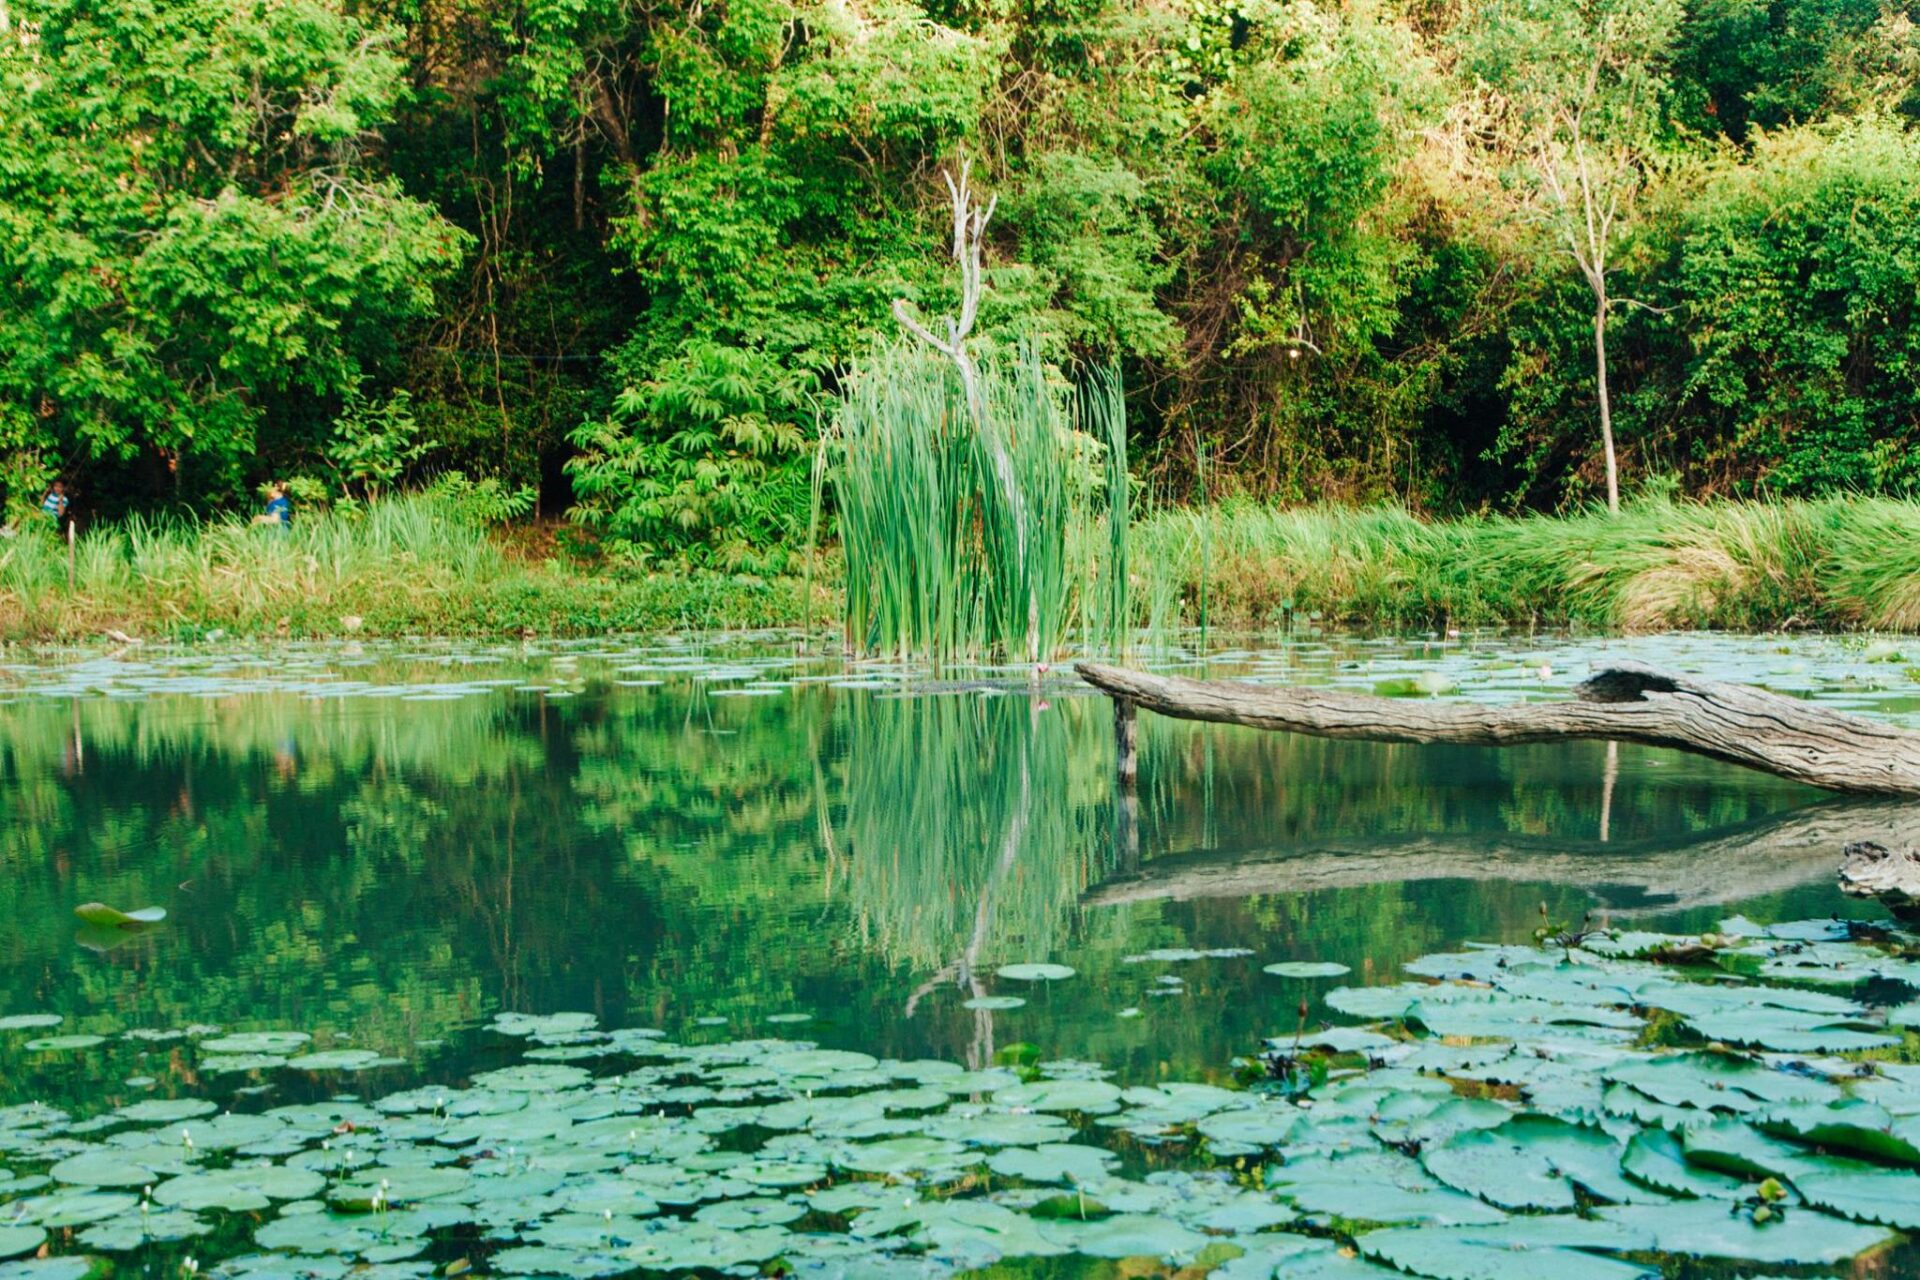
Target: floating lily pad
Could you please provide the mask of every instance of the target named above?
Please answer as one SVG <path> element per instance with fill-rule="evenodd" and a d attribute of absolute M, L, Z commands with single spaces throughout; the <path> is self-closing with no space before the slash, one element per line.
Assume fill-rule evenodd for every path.
<path fill-rule="evenodd" d="M 1651 1243 L 1647 1235 L 1567 1216 L 1496 1225 L 1375 1231 L 1359 1236 L 1356 1243 L 1365 1255 L 1429 1280 L 1636 1280 L 1658 1274 L 1641 1265 L 1598 1256 L 1583 1250 L 1598 1247 L 1628 1251 Z"/>
<path fill-rule="evenodd" d="M 209 1100 L 194 1098 L 176 1098 L 172 1099 L 151 1099 L 121 1107 L 115 1114 L 122 1119 L 136 1123 L 169 1123 L 198 1118 L 216 1113 L 219 1107 Z"/>
<path fill-rule="evenodd" d="M 1045 1183 L 1060 1182 L 1084 1183 L 1106 1176 L 1117 1157 L 1105 1149 L 1081 1144 L 1051 1143 L 1032 1148 L 1014 1147 L 999 1151 L 989 1159 L 988 1166 L 995 1173 L 1028 1181 Z"/>
<path fill-rule="evenodd" d="M 1311 979 L 1343 976 L 1351 971 L 1349 966 L 1334 962 L 1286 961 L 1264 966 L 1262 972 L 1279 977 L 1297 979 Z"/>
<path fill-rule="evenodd" d="M 1024 998 L 1012 996 L 985 996 L 970 998 L 962 1003 L 962 1007 L 970 1010 L 1005 1011 L 1024 1007 L 1027 1002 Z"/>
<path fill-rule="evenodd" d="M 77 1033 L 73 1034 L 37 1038 L 27 1041 L 24 1047 L 29 1050 L 39 1052 L 50 1052 L 69 1051 L 94 1047 L 105 1042 L 104 1035 Z"/>
<path fill-rule="evenodd" d="M 1647 1233 L 1655 1250 L 1671 1253 L 1776 1265 L 1826 1265 L 1847 1261 L 1889 1240 L 1892 1234 L 1884 1228 L 1848 1222 L 1805 1208 L 1795 1208 L 1786 1220 L 1756 1224 L 1746 1215 L 1703 1211 L 1699 1205 L 1683 1203 L 1668 1205 L 1638 1205 L 1599 1209 L 1600 1219 Z"/>
<path fill-rule="evenodd" d="M 1001 1089 L 993 1095 L 994 1102 L 1001 1107 L 1050 1112 L 1078 1112 L 1098 1114 L 1117 1110 L 1122 1090 L 1104 1081 L 1066 1079 L 1062 1080 L 1042 1080 Z"/>
<path fill-rule="evenodd" d="M 139 1187 L 149 1185 L 155 1180 L 154 1170 L 136 1162 L 128 1154 L 97 1150 L 89 1150 L 57 1162 L 49 1170 L 50 1177 L 60 1182 L 75 1185 L 99 1187 Z"/>
<path fill-rule="evenodd" d="M 0 1031 L 43 1029 L 61 1024 L 65 1020 L 62 1015 L 47 1013 L 35 1013 L 33 1014 L 18 1014 L 0 1017 Z"/>
<path fill-rule="evenodd" d="M 358 1071 L 382 1065 L 397 1065 L 399 1060 L 383 1056 L 375 1051 L 355 1049 L 341 1049 L 311 1053 L 288 1058 L 283 1065 L 289 1069 L 309 1071 Z"/>
<path fill-rule="evenodd" d="M 129 1252 L 152 1243 L 179 1241 L 203 1235 L 212 1230 L 212 1224 L 188 1212 L 187 1211 L 131 1212 L 94 1224 L 79 1233 L 80 1242 L 90 1248 L 113 1252 Z"/>
<path fill-rule="evenodd" d="M 312 1039 L 310 1033 L 288 1030 L 271 1030 L 228 1034 L 202 1040 L 198 1046 L 203 1053 L 221 1055 L 287 1055 L 301 1048 Z"/>
<path fill-rule="evenodd" d="M 998 977 L 1009 980 L 1022 981 L 1050 981 L 1063 980 L 1075 976 L 1075 970 L 1067 965 L 1048 963 L 1020 963 L 1001 966 L 995 971 Z"/>
<path fill-rule="evenodd" d="M 0 1225 L 0 1259 L 13 1258 L 36 1250 L 46 1239 L 46 1231 L 38 1226 L 18 1226 Z"/>
<path fill-rule="evenodd" d="M 269 1165 L 253 1167 L 238 1167 L 182 1175 L 154 1186 L 152 1197 L 156 1203 L 189 1211 L 217 1209 L 242 1211 L 266 1209 L 274 1200 L 298 1200 L 317 1195 L 325 1188 L 325 1178 L 318 1173 L 302 1169 Z"/>

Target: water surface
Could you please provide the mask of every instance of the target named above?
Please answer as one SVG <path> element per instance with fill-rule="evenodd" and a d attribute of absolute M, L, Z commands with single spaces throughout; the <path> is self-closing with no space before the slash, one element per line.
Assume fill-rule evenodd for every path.
<path fill-rule="evenodd" d="M 0 668 L 0 801 L 7 815 L 0 851 L 0 1014 L 61 1013 L 72 1033 L 179 1027 L 293 1028 L 402 1059 L 366 1087 L 458 1080 L 495 1062 L 476 1028 L 501 1011 L 591 1011 L 607 1026 L 656 1026 L 683 1040 L 777 1034 L 894 1057 L 985 1063 L 1010 1045 L 1108 1064 L 1123 1081 L 1218 1079 L 1263 1037 L 1321 1017 L 1318 984 L 1262 974 L 1276 960 L 1335 960 L 1364 980 L 1465 940 L 1529 941 L 1542 916 L 1576 923 L 1589 913 L 1693 930 L 1738 912 L 1758 921 L 1861 912 L 1830 887 L 1841 835 L 1885 816 L 1784 781 L 1676 753 L 1584 743 L 1495 751 L 1318 741 L 1144 717 L 1138 803 L 1116 797 L 1108 704 L 1053 672 L 927 672 L 847 663 L 794 636 L 525 646 L 296 646 L 29 655 Z M 1630 655 L 1902 718 L 1920 706 L 1906 669 L 1841 640 L 1675 637 L 1622 644 L 1534 638 L 1367 641 L 1308 636 L 1153 662 L 1172 669 L 1358 687 L 1439 670 L 1473 698 L 1560 697 L 1603 654 Z M 119 1039 L 84 1054 L 36 1052 L 0 1035 L 0 1104 L 38 1098 L 96 1107 L 161 1092 L 263 1089 L 287 1101 L 303 1086 L 270 1073 L 197 1080 L 180 1054 Z M 104 936 L 78 926 L 74 906 L 165 907 L 163 926 Z M 1037 960 L 1071 966 L 1075 978 L 1036 985 L 997 978 L 1000 965 Z M 1147 952 L 1219 948 L 1251 955 L 1173 960 Z M 965 1008 L 991 994 L 1026 998 L 1015 1010 Z"/>

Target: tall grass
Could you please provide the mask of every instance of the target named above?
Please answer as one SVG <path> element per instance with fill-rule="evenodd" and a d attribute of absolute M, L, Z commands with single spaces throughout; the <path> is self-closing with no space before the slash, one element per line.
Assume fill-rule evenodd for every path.
<path fill-rule="evenodd" d="M 26 529 L 0 546 L 0 607 L 18 630 L 63 630 L 69 615 L 96 615 L 131 610 L 145 619 L 253 621 L 316 613 L 337 605 L 345 610 L 376 607 L 385 599 L 413 599 L 433 590 L 484 584 L 501 573 L 505 561 L 483 528 L 426 495 L 397 496 L 351 513 L 306 515 L 287 528 L 229 520 L 138 517 L 88 531 L 74 547 L 74 583 L 69 591 L 65 546 L 36 529 Z"/>
<path fill-rule="evenodd" d="M 598 572 L 561 560 L 530 561 L 507 554 L 482 523 L 457 500 L 425 493 L 392 496 L 361 510 L 304 513 L 287 529 L 237 521 L 139 517 L 89 530 L 74 546 L 74 584 L 69 588 L 66 546 L 36 525 L 0 540 L 0 638 L 32 640 L 94 636 L 110 629 L 148 637 L 191 636 L 218 629 L 235 633 L 512 635 L 788 625 L 813 616 L 812 594 L 796 583 L 710 574 L 625 574 Z"/>
<path fill-rule="evenodd" d="M 979 367 L 981 416 L 976 422 L 952 366 L 915 348 L 897 347 L 882 352 L 854 377 L 822 444 L 816 475 L 816 514 L 830 497 L 845 563 L 845 638 L 853 651 L 937 660 L 994 655 L 1032 662 L 1053 657 L 1083 623 L 1117 636 L 1125 634 L 1127 491 L 1124 414 L 1116 377 L 1101 373 L 1078 389 L 1059 384 L 1031 348 L 990 357 Z"/>
<path fill-rule="evenodd" d="M 1489 517 L 1431 523 L 1398 508 L 1275 508 L 1246 503 L 1157 512 L 1134 527 L 1132 557 L 1146 607 L 1135 618 L 1153 628 L 1198 624 L 1204 606 L 1218 625 L 1263 626 L 1295 614 L 1348 624 L 1426 628 L 1454 623 L 1576 623 L 1625 632 L 1704 627 L 1759 629 L 1793 625 L 1920 631 L 1920 503 L 1892 499 L 1840 498 L 1816 501 L 1696 503 L 1654 500 L 1631 504 L 1616 516 L 1596 511 L 1567 516 Z"/>

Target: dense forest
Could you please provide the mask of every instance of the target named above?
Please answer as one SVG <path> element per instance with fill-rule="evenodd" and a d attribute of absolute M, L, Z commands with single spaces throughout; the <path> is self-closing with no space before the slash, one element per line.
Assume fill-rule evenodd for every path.
<path fill-rule="evenodd" d="M 943 171 L 964 163 L 993 198 L 980 334 L 1040 351 L 1062 371 L 1120 362 L 1136 472 L 1154 496 L 1397 501 L 1419 511 L 1555 509 L 1606 497 L 1614 452 L 1624 488 L 1767 496 L 1912 489 L 1920 461 L 1920 6 L 1883 0 L 788 0 L 0 0 L 0 460 L 12 505 L 64 477 L 93 513 L 232 506 L 275 477 L 316 498 L 455 469 L 528 492 L 621 549 L 736 561 L 806 532 L 811 444 L 849 371 L 897 336 L 895 298 L 937 314 L 955 295 Z"/>

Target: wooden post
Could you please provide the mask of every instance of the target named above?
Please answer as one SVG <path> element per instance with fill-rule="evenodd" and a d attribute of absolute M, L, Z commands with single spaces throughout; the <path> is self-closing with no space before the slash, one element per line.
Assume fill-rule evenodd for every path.
<path fill-rule="evenodd" d="M 1116 762 L 1118 781 L 1124 789 L 1131 790 L 1137 781 L 1137 749 L 1138 725 L 1136 704 L 1129 698 L 1117 697 L 1113 699 L 1116 751 Z"/>
<path fill-rule="evenodd" d="M 1137 758 L 1138 722 L 1136 705 L 1130 698 L 1113 699 L 1116 753 L 1117 789 L 1114 814 L 1115 874 L 1126 875 L 1137 873 L 1140 865 L 1140 846 L 1137 785 Z"/>

